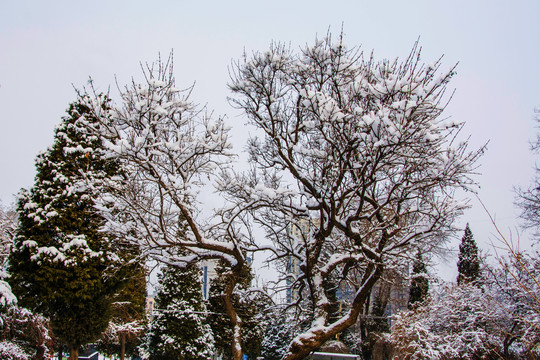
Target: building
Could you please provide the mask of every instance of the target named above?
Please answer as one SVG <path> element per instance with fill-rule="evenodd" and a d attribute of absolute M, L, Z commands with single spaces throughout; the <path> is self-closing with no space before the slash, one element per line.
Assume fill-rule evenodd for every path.
<path fill-rule="evenodd" d="M 156 293 L 154 290 L 152 293 L 147 295 L 146 300 L 145 311 L 147 316 L 151 318 L 153 316 L 155 307 L 155 297 Z"/>
<path fill-rule="evenodd" d="M 296 281 L 302 273 L 300 267 L 301 263 L 299 259 L 290 255 L 287 259 L 286 268 L 286 303 L 290 304 L 297 301 L 299 298 L 299 285 Z M 302 218 L 290 223 L 290 224 L 287 228 L 287 235 L 290 241 L 302 241 L 310 236 L 310 232 L 314 226 L 318 226 L 319 222 L 319 219 L 312 219 Z"/>
<path fill-rule="evenodd" d="M 210 285 L 211 280 L 217 276 L 215 269 L 217 264 L 217 260 L 206 260 L 202 261 L 200 265 L 202 274 L 201 275 L 202 292 L 204 300 L 208 300 Z"/>

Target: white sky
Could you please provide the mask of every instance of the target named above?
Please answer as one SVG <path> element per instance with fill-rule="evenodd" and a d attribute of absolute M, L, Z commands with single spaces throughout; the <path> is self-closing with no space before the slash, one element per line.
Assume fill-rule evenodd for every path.
<path fill-rule="evenodd" d="M 244 120 L 227 104 L 228 65 L 245 51 L 266 50 L 272 40 L 287 42 L 294 47 L 313 42 L 316 35 L 324 36 L 329 28 L 336 35 L 344 25 L 345 41 L 348 46 L 361 45 L 365 52 L 375 51 L 376 58 L 405 57 L 416 39 L 420 37 L 424 62 L 431 62 L 444 53 L 443 65 L 448 68 L 459 61 L 457 76 L 449 86 L 457 91 L 446 114 L 468 123 L 464 131 L 471 135 L 471 145 L 476 148 L 489 140 L 488 153 L 481 159 L 480 196 L 503 230 L 515 230 L 517 210 L 513 206 L 513 186 L 529 184 L 533 173 L 534 160 L 527 143 L 536 135 L 532 115 L 535 106 L 540 106 L 540 1 L 460 0 L 456 1 L 346 1 L 342 0 L 326 1 L 157 1 L 5 1 L 0 5 L 0 198 L 5 205 L 11 203 L 20 187 L 31 187 L 35 175 L 34 160 L 37 153 L 51 145 L 54 128 L 75 96 L 73 86 L 81 88 L 91 75 L 100 90 L 114 85 L 114 75 L 123 83 L 140 74 L 139 63 L 156 60 L 158 52 L 165 56 L 174 48 L 177 84 L 187 86 L 196 81 L 192 100 L 205 104 L 219 114 L 227 114 L 235 132 L 244 132 Z M 463 224 L 468 222 L 479 244 L 487 244 L 494 230 L 477 200 L 472 199 L 472 208 L 463 218 Z M 451 258 L 448 271 L 453 272 L 456 260 Z M 236 144 L 239 152 L 244 144 Z"/>

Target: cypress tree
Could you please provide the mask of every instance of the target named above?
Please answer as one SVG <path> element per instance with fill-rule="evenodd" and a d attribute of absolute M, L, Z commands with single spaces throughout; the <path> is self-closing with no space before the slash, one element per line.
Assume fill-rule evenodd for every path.
<path fill-rule="evenodd" d="M 185 268 L 180 268 L 176 266 L 167 265 L 159 276 L 159 285 L 155 300 L 156 314 L 150 325 L 145 346 L 151 360 L 205 360 L 210 358 L 213 353 L 213 338 L 210 326 L 204 323 L 206 316 L 206 308 L 203 301 L 200 269 L 195 265 L 189 265 Z"/>
<path fill-rule="evenodd" d="M 478 252 L 478 248 L 468 223 L 467 223 L 461 243 L 459 247 L 459 256 L 457 264 L 458 272 L 457 283 L 460 284 L 478 281 L 480 276 L 480 261 Z"/>
<path fill-rule="evenodd" d="M 111 316 L 111 302 L 121 283 L 115 269 L 119 264 L 119 259 L 112 247 L 113 239 L 100 230 L 104 221 L 94 207 L 94 190 L 86 185 L 85 178 L 102 179 L 117 173 L 117 167 L 105 158 L 101 144 L 97 138 L 90 135 L 88 130 L 97 123 L 86 106 L 79 101 L 70 105 L 65 116 L 55 130 L 54 143 L 48 150 L 37 157 L 35 185 L 28 191 L 23 189 L 19 196 L 17 207 L 19 219 L 8 269 L 11 275 L 10 282 L 21 306 L 33 309 L 49 317 L 54 334 L 70 347 L 71 359 L 77 359 L 79 346 L 95 341 L 106 328 Z"/>
<path fill-rule="evenodd" d="M 408 307 L 412 308 L 416 305 L 423 302 L 427 297 L 429 290 L 429 281 L 427 275 L 427 268 L 422 256 L 422 254 L 419 250 L 413 263 L 411 285 L 410 284 Z"/>

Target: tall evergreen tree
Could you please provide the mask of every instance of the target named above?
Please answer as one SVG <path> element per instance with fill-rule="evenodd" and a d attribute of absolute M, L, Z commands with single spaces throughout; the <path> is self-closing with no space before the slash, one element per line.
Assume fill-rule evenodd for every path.
<path fill-rule="evenodd" d="M 37 173 L 34 186 L 30 191 L 21 190 L 18 201 L 19 222 L 9 263 L 10 282 L 20 305 L 36 310 L 50 318 L 54 334 L 70 347 L 71 359 L 77 359 L 79 347 L 97 339 L 106 328 L 111 316 L 111 302 L 121 283 L 115 269 L 120 261 L 113 246 L 114 240 L 100 229 L 104 221 L 95 209 L 93 200 L 95 193 L 91 186 L 86 186 L 85 178 L 103 179 L 116 174 L 117 167 L 104 157 L 100 141 L 89 135 L 89 128 L 96 124 L 87 107 L 80 102 L 70 104 L 66 115 L 55 130 L 54 143 L 48 150 L 37 157 L 36 164 Z"/>
<path fill-rule="evenodd" d="M 167 265 L 159 276 L 159 286 L 155 302 L 156 314 L 150 325 L 150 329 L 147 334 L 147 340 L 145 347 L 150 360 L 205 360 L 210 358 L 213 353 L 213 338 L 211 328 L 203 321 L 206 317 L 206 308 L 203 301 L 200 269 L 195 265 L 189 265 L 185 268 L 180 268 L 176 266 Z"/>
<path fill-rule="evenodd" d="M 411 308 L 418 304 L 423 302 L 427 297 L 429 290 L 429 280 L 427 276 L 427 268 L 422 256 L 422 254 L 419 250 L 413 263 L 411 285 L 410 284 L 408 307 Z"/>
<path fill-rule="evenodd" d="M 478 281 L 480 276 L 480 260 L 478 252 L 478 248 L 468 223 L 467 223 L 461 243 L 459 247 L 459 256 L 457 264 L 458 272 L 457 283 L 460 284 Z"/>

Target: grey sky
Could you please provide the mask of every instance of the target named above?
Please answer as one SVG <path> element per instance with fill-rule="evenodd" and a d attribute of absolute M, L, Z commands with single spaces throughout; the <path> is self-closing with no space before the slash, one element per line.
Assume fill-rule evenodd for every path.
<path fill-rule="evenodd" d="M 164 57 L 174 48 L 177 84 L 187 86 L 197 81 L 192 99 L 228 116 L 236 132 L 242 131 L 244 121 L 227 103 L 228 66 L 232 60 L 240 57 L 243 51 L 266 50 L 272 40 L 288 42 L 294 47 L 313 42 L 316 35 L 324 36 L 329 28 L 336 35 L 344 24 L 345 41 L 348 46 L 361 45 L 365 52 L 375 51 L 376 58 L 405 57 L 419 36 L 425 62 L 432 62 L 444 53 L 443 66 L 448 68 L 459 61 L 458 72 L 451 85 L 457 91 L 446 114 L 467 123 L 465 133 L 471 134 L 471 146 L 476 147 L 490 140 L 488 151 L 481 161 L 479 181 L 482 187 L 479 195 L 505 231 L 517 225 L 511 186 L 528 184 L 533 174 L 534 158 L 529 152 L 528 143 L 535 133 L 532 117 L 533 108 L 540 105 L 540 2 L 536 1 L 347 1 L 231 1 L 48 1 L 3 1 L 0 7 L 0 170 L 0 200 L 8 205 L 19 188 L 32 186 L 35 155 L 51 145 L 54 126 L 58 123 L 69 103 L 75 99 L 74 87 L 83 87 L 90 75 L 101 90 L 114 85 L 114 75 L 122 84 L 139 75 L 139 61 L 154 61 L 160 51 Z M 477 200 L 472 199 L 473 207 L 462 220 L 469 223 L 477 241 L 485 242 L 493 230 Z M 237 144 L 238 152 L 244 144 Z"/>

